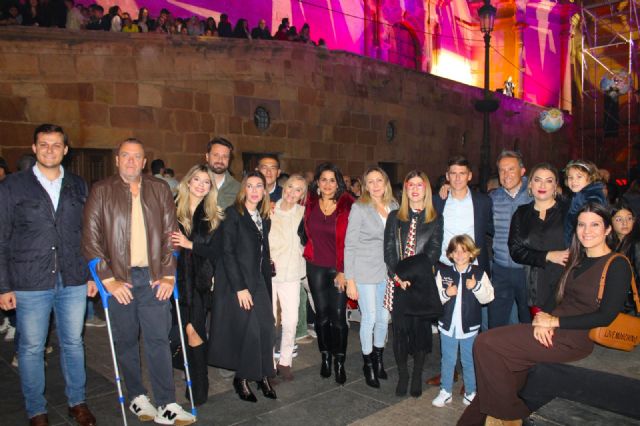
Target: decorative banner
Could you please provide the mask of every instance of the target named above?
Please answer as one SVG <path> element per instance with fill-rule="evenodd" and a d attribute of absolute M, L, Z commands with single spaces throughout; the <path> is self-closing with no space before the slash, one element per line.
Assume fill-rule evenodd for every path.
<path fill-rule="evenodd" d="M 545 132 L 549 133 L 553 133 L 557 131 L 562 127 L 564 123 L 563 112 L 556 108 L 552 108 L 548 110 L 541 112 L 539 116 L 539 122 L 541 127 Z"/>

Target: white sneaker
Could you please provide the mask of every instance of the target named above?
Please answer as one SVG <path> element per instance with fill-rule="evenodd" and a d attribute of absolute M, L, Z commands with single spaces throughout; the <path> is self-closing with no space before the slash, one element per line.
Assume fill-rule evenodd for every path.
<path fill-rule="evenodd" d="M 436 398 L 432 401 L 432 405 L 439 408 L 443 407 L 447 404 L 451 403 L 452 399 L 452 394 L 443 389 L 440 389 L 440 391 Z"/>
<path fill-rule="evenodd" d="M 7 332 L 10 325 L 9 318 L 5 317 L 2 323 L 1 325 L 0 323 L 0 334 L 3 334 Z"/>
<path fill-rule="evenodd" d="M 462 401 L 464 405 L 470 405 L 474 399 L 476 395 L 476 392 L 472 392 L 471 394 L 465 394 Z"/>
<path fill-rule="evenodd" d="M 132 413 L 137 416 L 140 421 L 152 421 L 157 416 L 157 412 L 156 408 L 152 405 L 149 399 L 146 395 L 142 394 L 133 399 L 130 403 L 129 408 Z"/>
<path fill-rule="evenodd" d="M 15 338 L 15 336 L 16 328 L 12 326 L 9 326 L 6 332 L 4 339 L 5 342 L 10 342 L 14 340 Z"/>
<path fill-rule="evenodd" d="M 158 424 L 184 426 L 192 424 L 196 422 L 196 417 L 184 410 L 181 406 L 176 403 L 171 403 L 164 406 L 159 406 L 157 413 L 153 421 Z"/>

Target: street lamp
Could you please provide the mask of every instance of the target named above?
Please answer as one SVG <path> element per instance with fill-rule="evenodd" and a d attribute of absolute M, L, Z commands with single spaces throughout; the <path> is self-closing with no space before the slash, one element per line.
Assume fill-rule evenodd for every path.
<path fill-rule="evenodd" d="M 478 12 L 480 19 L 480 28 L 484 36 L 485 61 L 484 74 L 484 98 L 475 102 L 475 109 L 483 113 L 483 136 L 480 155 L 480 187 L 482 191 L 486 191 L 486 186 L 489 178 L 490 166 L 490 127 L 489 114 L 497 110 L 499 106 L 499 102 L 491 96 L 489 91 L 490 69 L 490 61 L 489 61 L 491 33 L 493 29 L 497 9 L 490 4 L 490 0 L 484 0 L 484 5 L 479 8 Z"/>

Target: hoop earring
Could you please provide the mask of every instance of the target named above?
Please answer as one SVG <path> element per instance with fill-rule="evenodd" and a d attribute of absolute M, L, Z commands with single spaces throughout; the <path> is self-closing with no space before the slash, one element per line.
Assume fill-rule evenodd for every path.
<path fill-rule="evenodd" d="M 317 195 L 321 195 L 321 191 L 320 188 L 317 188 Z"/>

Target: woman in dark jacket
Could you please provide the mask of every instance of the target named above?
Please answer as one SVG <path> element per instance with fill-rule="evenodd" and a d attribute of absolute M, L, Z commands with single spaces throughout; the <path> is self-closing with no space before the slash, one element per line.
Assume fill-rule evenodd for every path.
<path fill-rule="evenodd" d="M 411 383 L 411 395 L 418 398 L 422 392 L 422 373 L 426 354 L 432 350 L 431 322 L 442 314 L 442 307 L 437 291 L 433 268 L 440 256 L 443 237 L 443 219 L 432 206 L 432 194 L 429 180 L 424 172 L 413 170 L 405 177 L 401 204 L 399 209 L 390 213 L 385 226 L 384 245 L 384 257 L 389 277 L 385 299 L 385 307 L 391 311 L 393 324 L 393 350 L 398 367 L 399 379 L 396 389 L 396 396 L 406 395 L 409 377 L 407 364 L 409 352 L 413 354 L 414 362 Z M 416 276 L 413 280 L 408 276 Z"/>
<path fill-rule="evenodd" d="M 547 163 L 540 163 L 531 170 L 528 181 L 529 193 L 535 200 L 518 208 L 512 218 L 508 243 L 510 254 L 515 262 L 525 265 L 527 276 L 527 286 L 529 294 L 529 303 L 532 318 L 539 311 L 539 307 L 545 304 L 548 298 L 555 294 L 556 285 L 561 275 L 568 256 L 568 251 L 564 241 L 564 226 L 569 205 L 557 196 L 558 172 L 554 167 Z"/>
<path fill-rule="evenodd" d="M 243 401 L 257 402 L 256 398 L 248 384 L 250 380 L 256 381 L 264 396 L 276 400 L 276 395 L 268 378 L 275 376 L 273 360 L 273 349 L 275 342 L 275 326 L 271 298 L 271 270 L 268 236 L 270 228 L 270 204 L 264 176 L 256 171 L 250 173 L 244 178 L 235 203 L 226 209 L 223 227 L 223 260 L 216 267 L 209 352 L 209 362 L 215 366 L 230 370 L 235 370 L 234 389 Z"/>
<path fill-rule="evenodd" d="M 630 260 L 637 283 L 639 279 L 640 263 L 640 231 L 636 216 L 633 212 L 632 208 L 623 197 L 612 207 L 612 220 L 614 243 L 615 251 L 624 255 Z M 634 312 L 636 309 L 631 290 L 630 290 L 624 309 L 625 312 Z"/>
<path fill-rule="evenodd" d="M 339 384 L 343 384 L 347 381 L 344 366 L 347 345 L 348 329 L 346 318 L 346 280 L 344 276 L 344 255 L 345 239 L 350 211 L 355 199 L 347 192 L 342 173 L 333 163 L 323 163 L 317 168 L 307 200 L 303 223 L 306 239 L 304 256 L 307 261 L 307 278 L 314 302 L 316 314 L 315 327 L 319 349 L 322 359 L 320 374 L 326 378 L 330 377 L 332 356 L 334 360 L 335 381 Z"/>
<path fill-rule="evenodd" d="M 215 181 L 212 173 L 206 165 L 196 165 L 189 170 L 179 185 L 177 200 L 177 216 L 180 230 L 172 234 L 173 245 L 181 248 L 178 260 L 178 284 L 181 314 L 185 324 L 185 331 L 188 341 L 187 354 L 189 362 L 194 400 L 195 405 L 205 404 L 208 396 L 206 315 L 209 308 L 215 265 L 222 255 L 222 238 L 218 228 L 222 219 L 222 214 L 217 205 L 217 189 L 211 184 Z"/>

